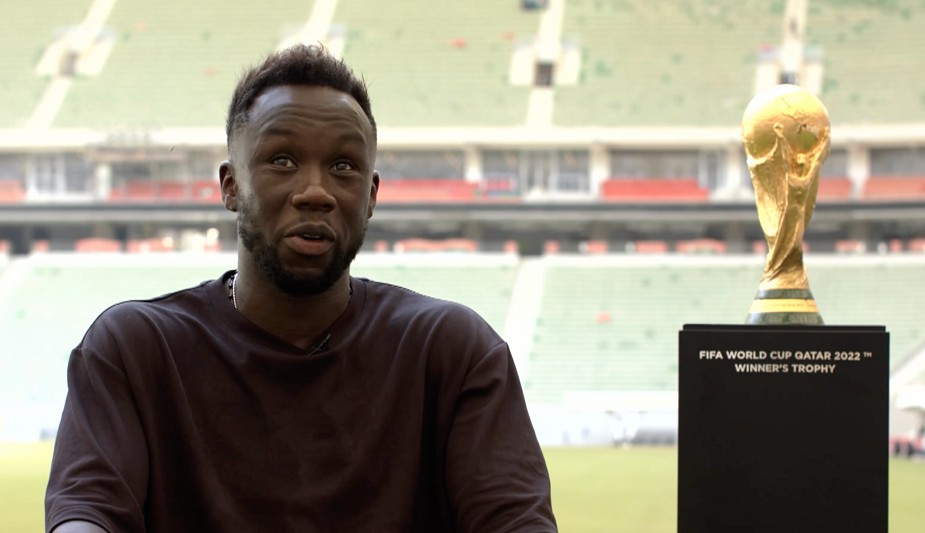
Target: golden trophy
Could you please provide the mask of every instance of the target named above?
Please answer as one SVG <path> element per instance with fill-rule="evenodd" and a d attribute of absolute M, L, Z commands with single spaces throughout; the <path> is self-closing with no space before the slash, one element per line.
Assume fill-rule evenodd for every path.
<path fill-rule="evenodd" d="M 830 124 L 826 108 L 817 97 L 799 86 L 782 84 L 757 94 L 747 106 L 742 119 L 743 140 L 748 166 L 755 192 L 759 221 L 769 247 L 764 272 L 746 321 L 750 324 L 824 324 L 812 295 L 803 261 L 803 237 L 814 210 L 821 166 L 829 151 L 830 139 Z"/>

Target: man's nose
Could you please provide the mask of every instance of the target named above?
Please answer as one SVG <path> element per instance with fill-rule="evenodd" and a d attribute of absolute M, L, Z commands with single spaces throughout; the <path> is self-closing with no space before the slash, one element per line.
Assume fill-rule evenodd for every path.
<path fill-rule="evenodd" d="M 335 205 L 335 200 L 333 196 L 329 191 L 331 177 L 322 169 L 306 169 L 299 177 L 296 187 L 296 190 L 291 199 L 293 206 L 299 209 L 303 209 L 332 210 Z"/>

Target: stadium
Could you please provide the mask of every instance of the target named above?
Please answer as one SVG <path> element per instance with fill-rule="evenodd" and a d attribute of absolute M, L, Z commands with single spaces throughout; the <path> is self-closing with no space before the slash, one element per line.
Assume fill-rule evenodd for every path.
<path fill-rule="evenodd" d="M 685 324 L 742 324 L 760 279 L 767 250 L 741 140 L 741 115 L 755 93 L 781 82 L 796 83 L 820 96 L 832 120 L 831 151 L 822 169 L 816 208 L 804 241 L 810 284 L 827 325 L 884 324 L 890 333 L 891 531 L 917 531 L 922 521 L 921 464 L 909 459 L 922 451 L 925 426 L 925 54 L 925 3 L 919 0 L 853 1 L 827 0 L 483 0 L 457 1 L 267 0 L 258 7 L 247 2 L 119 0 L 38 1 L 5 4 L 0 38 L 7 52 L 0 74 L 0 444 L 0 488 L 30 514 L 3 530 L 31 530 L 41 524 L 41 498 L 50 451 L 67 388 L 65 373 L 69 354 L 98 313 L 117 301 L 152 297 L 211 279 L 235 267 L 235 219 L 221 204 L 217 169 L 226 153 L 225 114 L 231 91 L 244 66 L 294 42 L 322 43 L 367 80 L 379 129 L 379 203 L 352 274 L 404 286 L 473 307 L 510 343 L 540 442 L 549 449 L 555 507 L 563 531 L 667 531 L 674 527 L 673 456 L 677 435 L 678 330 Z M 38 466 L 25 473 L 11 467 L 28 456 Z M 617 496 L 638 508 L 606 511 Z M 625 475 L 636 487 L 612 488 L 611 481 Z M 663 484 L 650 488 L 634 475 Z"/>

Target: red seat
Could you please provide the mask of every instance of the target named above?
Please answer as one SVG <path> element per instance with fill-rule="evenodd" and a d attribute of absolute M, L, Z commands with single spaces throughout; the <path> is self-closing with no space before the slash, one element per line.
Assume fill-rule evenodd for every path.
<path fill-rule="evenodd" d="M 865 182 L 862 198 L 869 200 L 920 200 L 925 198 L 925 176 L 872 176 Z"/>
<path fill-rule="evenodd" d="M 78 252 L 120 252 L 122 248 L 121 244 L 118 240 L 102 238 L 85 238 L 75 241 L 74 246 L 74 250 Z"/>
<path fill-rule="evenodd" d="M 695 178 L 610 178 L 601 184 L 601 198 L 605 200 L 622 201 L 665 202 L 706 202 L 709 197 L 709 191 L 701 187 Z"/>
<path fill-rule="evenodd" d="M 721 254 L 726 252 L 726 243 L 720 240 L 703 238 L 699 239 L 685 240 L 677 242 L 675 246 L 675 250 L 680 253 L 714 253 Z"/>
<path fill-rule="evenodd" d="M 605 254 L 609 251 L 609 246 L 607 241 L 599 240 L 590 240 L 582 243 L 579 248 L 581 252 L 592 255 Z"/>
<path fill-rule="evenodd" d="M 158 183 L 156 189 L 158 198 L 170 200 L 189 200 L 189 187 L 187 183 L 176 181 L 163 181 Z"/>
<path fill-rule="evenodd" d="M 479 187 L 478 183 L 468 182 L 464 180 L 426 179 L 393 179 L 391 180 L 382 180 L 377 195 L 377 201 L 389 203 L 412 202 L 460 202 L 471 201 L 476 198 L 477 192 Z"/>
<path fill-rule="evenodd" d="M 415 238 L 397 241 L 393 247 L 396 252 L 426 251 L 430 252 L 439 251 L 458 251 L 473 252 L 478 251 L 478 243 L 470 239 L 454 239 L 436 240 Z"/>
<path fill-rule="evenodd" d="M 128 242 L 127 251 L 130 253 L 170 252 L 173 251 L 174 247 L 173 239 L 153 238 L 141 239 L 131 240 Z"/>
<path fill-rule="evenodd" d="M 217 180 L 196 180 L 192 182 L 191 191 L 191 200 L 197 202 L 207 202 L 209 203 L 221 201 L 221 189 Z"/>
<path fill-rule="evenodd" d="M 8 179 L 0 180 L 0 203 L 17 203 L 22 201 L 25 197 L 25 192 L 21 183 L 17 180 Z"/>
<path fill-rule="evenodd" d="M 837 178 L 824 178 L 820 179 L 817 195 L 817 202 L 822 201 L 846 201 L 851 199 L 853 185 L 850 179 L 846 177 L 839 177 Z"/>
<path fill-rule="evenodd" d="M 633 252 L 640 254 L 653 254 L 666 253 L 668 250 L 668 246 L 667 242 L 659 240 L 638 240 L 633 243 Z"/>
<path fill-rule="evenodd" d="M 840 240 L 837 240 L 835 244 L 835 251 L 838 253 L 862 253 L 866 251 L 866 245 L 863 241 L 855 239 L 844 239 Z"/>
<path fill-rule="evenodd" d="M 134 180 L 127 180 L 120 186 L 114 187 L 110 193 L 110 200 L 143 201 L 153 201 L 155 198 L 155 192 L 154 185 L 150 180 L 142 179 L 136 179 Z"/>

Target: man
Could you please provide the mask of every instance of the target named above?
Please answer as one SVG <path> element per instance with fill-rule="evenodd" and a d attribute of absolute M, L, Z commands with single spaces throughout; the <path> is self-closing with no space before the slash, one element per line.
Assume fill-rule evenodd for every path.
<path fill-rule="evenodd" d="M 69 392 L 59 430 L 46 499 L 46 526 L 49 531 L 480 531 L 555 531 L 547 470 L 526 411 L 522 391 L 507 345 L 472 310 L 397 287 L 349 276 L 349 266 L 361 246 L 375 204 L 380 178 L 375 170 L 376 128 L 365 87 L 344 64 L 315 47 L 297 46 L 274 55 L 242 77 L 232 98 L 227 124 L 229 158 L 219 170 L 224 206 L 237 214 L 239 249 L 237 271 L 190 289 L 149 300 L 121 303 L 102 313 L 72 354 L 68 370 Z"/>

